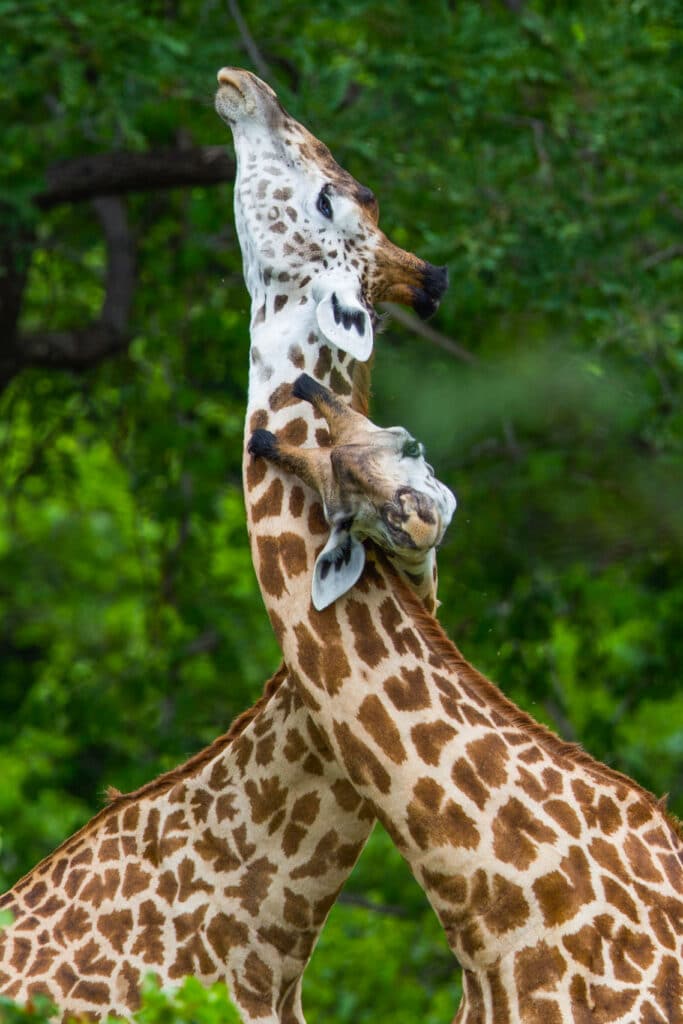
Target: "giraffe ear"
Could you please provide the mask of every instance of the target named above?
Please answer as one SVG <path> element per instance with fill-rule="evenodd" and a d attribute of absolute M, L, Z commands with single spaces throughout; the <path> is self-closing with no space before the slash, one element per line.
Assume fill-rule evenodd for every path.
<path fill-rule="evenodd" d="M 365 562 L 365 550 L 363 544 L 350 534 L 348 529 L 333 527 L 328 541 L 316 560 L 312 585 L 312 601 L 315 608 L 321 611 L 330 605 L 354 586 L 362 573 Z"/>
<path fill-rule="evenodd" d="M 373 332 L 371 320 L 367 311 L 351 291 L 334 290 L 327 294 L 319 303 L 316 310 L 317 321 L 321 331 L 331 343 L 357 360 L 364 362 L 370 357 L 373 345 Z"/>

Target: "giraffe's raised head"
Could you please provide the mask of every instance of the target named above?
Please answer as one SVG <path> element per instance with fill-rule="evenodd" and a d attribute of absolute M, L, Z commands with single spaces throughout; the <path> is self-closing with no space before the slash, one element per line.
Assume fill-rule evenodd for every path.
<path fill-rule="evenodd" d="M 328 340 L 357 359 L 366 360 L 371 354 L 373 339 L 372 306 L 382 300 L 409 304 L 424 318 L 434 312 L 447 286 L 447 268 L 437 267 L 394 245 L 378 227 L 379 210 L 375 195 L 336 163 L 327 147 L 285 111 L 273 90 L 256 76 L 242 69 L 224 68 L 219 72 L 216 110 L 233 131 L 237 160 L 235 195 L 236 218 L 249 290 L 276 288 L 280 302 L 273 305 L 277 312 L 290 301 L 297 303 L 309 291 L 315 303 L 318 327 Z"/>
<path fill-rule="evenodd" d="M 281 442 L 268 430 L 255 430 L 249 443 L 250 454 L 267 458 L 298 476 L 319 493 L 331 532 L 329 539 L 317 558 L 312 585 L 312 601 L 317 610 L 325 608 L 354 585 L 362 573 L 365 561 L 363 539 L 370 538 L 386 551 L 405 569 L 417 568 L 431 549 L 440 543 L 455 511 L 456 500 L 452 492 L 435 477 L 432 467 L 425 461 L 423 447 L 402 426 L 382 429 L 338 399 L 326 388 L 304 373 L 293 385 L 294 396 L 310 401 L 328 422 L 332 445 L 325 448 L 296 448 Z"/>

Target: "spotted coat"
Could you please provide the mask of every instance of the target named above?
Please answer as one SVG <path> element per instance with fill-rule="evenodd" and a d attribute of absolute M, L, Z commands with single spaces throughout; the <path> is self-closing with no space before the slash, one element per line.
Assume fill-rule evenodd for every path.
<path fill-rule="evenodd" d="M 661 806 L 635 783 L 565 743 L 516 708 L 463 658 L 383 556 L 370 554 L 358 586 L 321 613 L 310 604 L 311 572 L 327 533 L 316 494 L 276 466 L 245 454 L 245 485 L 252 552 L 263 596 L 287 663 L 316 724 L 353 785 L 375 810 L 434 906 L 464 973 L 464 998 L 456 1018 L 459 1024 L 683 1024 L 683 840 Z M 344 322 L 335 333 L 324 306 L 333 292 L 350 315 L 391 291 L 392 247 L 372 225 L 364 195 L 280 108 L 271 90 L 250 75 L 228 69 L 217 105 L 233 129 L 238 157 L 236 213 L 252 306 L 252 352 L 246 434 L 261 427 L 296 445 L 328 443 L 313 409 L 293 399 L 291 383 L 302 369 L 360 408 L 368 398 L 344 345 Z M 338 219 L 329 225 L 320 196 L 326 186 Z M 288 203 L 306 230 L 297 237 L 293 219 L 278 204 Z M 266 234 L 270 208 L 276 229 L 273 244 Z M 342 265 L 325 268 L 342 254 Z"/>

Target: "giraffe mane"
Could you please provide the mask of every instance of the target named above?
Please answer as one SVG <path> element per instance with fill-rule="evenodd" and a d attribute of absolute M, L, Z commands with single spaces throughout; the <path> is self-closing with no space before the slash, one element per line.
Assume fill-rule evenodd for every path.
<path fill-rule="evenodd" d="M 506 697 L 495 684 L 470 664 L 447 635 L 438 621 L 430 615 L 408 585 L 402 580 L 381 550 L 373 548 L 376 560 L 391 581 L 393 591 L 403 610 L 410 618 L 429 650 L 456 672 L 464 689 L 485 698 L 487 705 L 500 715 L 506 728 L 521 728 L 548 753 L 587 769 L 598 779 L 614 783 L 638 794 L 652 809 L 661 812 L 678 837 L 683 840 L 683 822 L 670 812 L 666 806 L 667 796 L 659 798 L 624 774 L 595 759 L 578 744 L 565 741 L 549 728 L 535 720 Z"/>
<path fill-rule="evenodd" d="M 267 705 L 278 690 L 287 674 L 287 667 L 282 663 L 271 678 L 266 683 L 262 694 L 255 703 L 236 717 L 231 724 L 228 730 L 180 765 L 164 773 L 145 783 L 139 788 L 128 793 L 122 793 L 110 787 L 107 791 L 108 803 L 91 821 L 115 807 L 120 807 L 141 798 L 163 792 L 171 788 L 177 783 L 193 775 L 207 765 L 245 731 Z"/>

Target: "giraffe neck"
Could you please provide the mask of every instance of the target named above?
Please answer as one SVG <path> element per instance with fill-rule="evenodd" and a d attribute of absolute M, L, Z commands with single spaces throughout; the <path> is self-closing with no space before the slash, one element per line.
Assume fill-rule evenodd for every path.
<path fill-rule="evenodd" d="M 478 1022 L 531 1021 L 543 1007 L 554 1021 L 589 1020 L 592 1007 L 622 1023 L 645 1018 L 652 1007 L 666 1006 L 667 991 L 675 985 L 677 1014 L 662 1019 L 683 1021 L 683 843 L 654 800 L 635 784 L 566 745 L 522 713 L 466 663 L 383 558 L 371 553 L 359 585 L 322 613 L 314 611 L 309 598 L 314 554 L 326 533 L 315 502 L 302 486 L 263 460 L 246 460 L 246 477 L 251 546 L 264 598 L 285 656 L 311 714 L 349 778 L 386 827 L 440 916 L 452 949 L 466 972 L 466 1008 L 459 1019 Z M 288 403 L 288 385 L 303 368 L 329 386 L 335 373 L 350 387 L 350 368 L 309 329 L 311 319 L 283 335 L 266 327 L 253 336 L 260 354 L 274 353 L 267 380 L 251 365 L 248 432 L 261 425 L 282 433 L 295 443 L 314 442 L 321 426 L 308 406 Z M 630 968 L 614 967 L 626 959 Z"/>
<path fill-rule="evenodd" d="M 326 341 L 318 328 L 312 296 L 300 287 L 286 292 L 263 287 L 262 275 L 250 272 L 245 265 L 245 277 L 253 295 L 247 424 L 249 432 L 261 426 L 279 433 L 282 438 L 298 445 L 328 443 L 325 422 L 307 405 L 291 398 L 290 387 L 301 373 L 305 372 L 327 386 L 342 399 L 363 410 L 367 408 L 369 375 L 367 370 Z M 267 517 L 267 536 L 272 538 L 276 520 L 281 518 L 288 544 L 309 557 L 328 533 L 318 498 L 304 485 L 268 468 L 267 472 L 273 488 L 258 506 L 251 493 L 260 483 L 265 468 L 246 459 L 244 480 L 250 534 L 254 527 L 253 517 Z M 409 561 L 388 556 L 393 568 L 431 612 L 436 609 L 436 560 L 434 550 Z M 288 574 L 287 559 L 283 557 L 280 566 L 281 573 Z M 301 560 L 295 559 L 291 564 L 295 571 Z M 261 541 L 264 547 L 271 547 L 270 542 Z"/>
<path fill-rule="evenodd" d="M 370 833 L 374 819 L 338 768 L 283 671 L 271 683 L 263 701 L 226 735 L 186 764 L 128 796 L 118 798 L 0 899 L 0 908 L 11 910 L 14 922 L 0 933 L 0 991 L 21 1002 L 43 992 L 65 1013 L 99 1018 L 109 1013 L 126 1017 L 138 1006 L 140 981 L 152 970 L 164 985 L 176 984 L 189 973 L 208 983 L 226 981 L 246 1023 L 305 1024 L 301 1004 L 301 978 L 328 912 Z"/>

